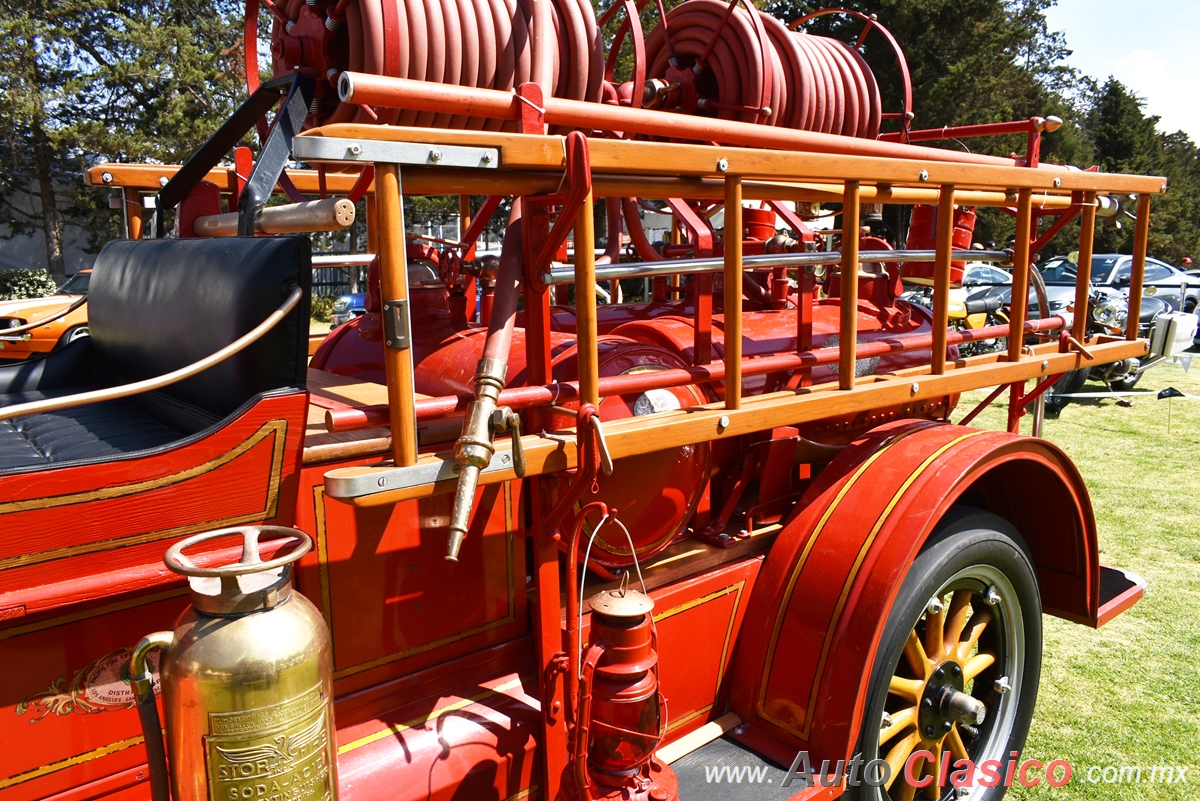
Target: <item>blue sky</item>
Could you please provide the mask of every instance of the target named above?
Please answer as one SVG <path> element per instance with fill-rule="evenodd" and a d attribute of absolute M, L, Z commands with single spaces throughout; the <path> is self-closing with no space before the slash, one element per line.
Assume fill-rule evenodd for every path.
<path fill-rule="evenodd" d="M 1159 129 L 1166 132 L 1185 131 L 1193 141 L 1200 142 L 1200 0 L 1058 0 L 1057 6 L 1048 10 L 1046 14 L 1050 29 L 1065 32 L 1068 47 L 1073 51 L 1067 63 L 1101 82 L 1111 74 L 1145 100 L 1144 111 L 1160 116 Z"/>

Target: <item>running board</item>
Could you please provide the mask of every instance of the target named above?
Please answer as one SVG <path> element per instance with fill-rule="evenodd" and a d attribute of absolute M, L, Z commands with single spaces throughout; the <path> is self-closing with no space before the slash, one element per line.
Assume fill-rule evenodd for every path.
<path fill-rule="evenodd" d="M 1095 628 L 1101 627 L 1131 608 L 1143 597 L 1147 586 L 1146 580 L 1131 571 L 1104 565 L 1100 565 L 1100 604 Z"/>
<path fill-rule="evenodd" d="M 816 776 L 809 776 L 815 786 L 809 786 L 803 773 L 790 778 L 788 769 L 775 764 L 727 736 L 719 736 L 670 763 L 678 781 L 680 801 L 827 801 L 841 797 L 844 789 L 839 781 L 831 786 L 823 786 Z M 824 779 L 831 784 L 837 780 L 831 776 Z"/>

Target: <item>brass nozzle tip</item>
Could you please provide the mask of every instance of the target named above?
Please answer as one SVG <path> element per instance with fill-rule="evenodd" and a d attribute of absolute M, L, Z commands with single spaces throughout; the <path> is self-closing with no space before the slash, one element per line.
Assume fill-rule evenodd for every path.
<path fill-rule="evenodd" d="M 465 532 L 457 529 L 451 529 L 450 532 L 446 556 L 444 560 L 452 562 L 458 562 L 458 554 L 465 536 Z"/>

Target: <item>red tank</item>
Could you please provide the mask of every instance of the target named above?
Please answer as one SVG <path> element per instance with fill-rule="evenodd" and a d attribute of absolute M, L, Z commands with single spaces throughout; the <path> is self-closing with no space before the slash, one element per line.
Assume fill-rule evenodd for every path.
<path fill-rule="evenodd" d="M 709 472 L 710 450 L 706 443 L 616 460 L 612 476 L 599 475 L 599 493 L 595 498 L 616 509 L 632 536 L 639 560 L 665 548 L 685 526 L 700 501 Z M 488 329 L 480 325 L 452 323 L 447 289 L 439 284 L 414 287 L 410 295 L 416 392 L 431 396 L 469 395 Z M 381 344 L 368 315 L 349 322 L 332 333 L 313 358 L 313 367 L 384 384 Z M 599 376 L 611 376 L 688 366 L 678 356 L 656 345 L 608 334 L 598 339 Z M 600 399 L 601 421 L 695 406 L 707 400 L 696 387 L 679 387 Z M 633 564 L 630 548 L 617 527 L 607 526 L 596 539 L 590 560 L 606 568 L 624 568 Z M 575 380 L 578 374 L 575 337 L 554 331 L 551 335 L 553 377 L 559 381 Z M 527 386 L 524 330 L 518 327 L 514 330 L 506 385 L 512 387 Z M 645 493 L 645 476 L 654 476 L 662 485 L 656 494 Z M 555 424 L 569 429 L 575 420 L 562 417 Z M 575 402 L 562 406 L 574 409 Z"/>
<path fill-rule="evenodd" d="M 913 209 L 906 246 L 909 250 L 931 250 L 936 248 L 938 207 L 917 205 Z M 974 208 L 956 207 L 954 211 L 954 232 L 952 241 L 954 250 L 970 249 L 976 217 Z M 913 283 L 932 286 L 934 282 L 934 264 L 930 262 L 905 262 L 903 269 L 903 279 Z M 956 287 L 961 286 L 966 262 L 954 261 L 951 268 L 951 284 Z"/>
<path fill-rule="evenodd" d="M 795 352 L 797 348 L 797 309 L 748 312 L 743 314 L 743 354 L 745 359 Z M 880 306 L 865 298 L 860 300 L 858 310 L 858 341 L 862 343 L 912 334 L 925 334 L 931 331 L 928 314 L 920 308 L 906 304 Z M 654 320 L 628 323 L 615 330 L 617 335 L 657 345 L 679 355 L 681 359 L 690 363 L 693 357 L 694 325 L 690 318 L 666 317 Z M 813 311 L 813 349 L 837 346 L 840 317 L 840 300 L 828 298 L 817 302 Z M 859 360 L 856 372 L 861 375 L 892 371 L 930 363 L 930 350 L 917 350 Z M 793 376 L 790 372 L 744 377 L 742 395 L 748 396 L 784 389 Z M 724 315 L 713 315 L 713 342 L 714 360 L 720 359 L 724 351 Z M 822 383 L 837 380 L 837 364 L 813 367 L 812 383 Z"/>

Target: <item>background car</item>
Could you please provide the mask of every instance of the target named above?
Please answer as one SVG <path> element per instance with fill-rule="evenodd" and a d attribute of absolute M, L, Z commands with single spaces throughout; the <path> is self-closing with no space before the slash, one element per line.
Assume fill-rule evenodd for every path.
<path fill-rule="evenodd" d="M 1200 302 L 1200 276 L 1188 273 L 1158 259 L 1147 258 L 1143 281 L 1144 295 L 1157 297 L 1175 310 L 1193 313 Z M 1132 256 L 1123 254 L 1097 254 L 1092 257 L 1091 282 L 1093 286 L 1114 288 L 1127 296 L 1132 274 Z M 1075 286 L 1078 267 L 1069 257 L 1056 257 L 1047 261 L 1039 268 L 1048 286 Z"/>
<path fill-rule="evenodd" d="M 331 328 L 335 328 L 354 318 L 361 316 L 366 313 L 365 302 L 365 293 L 350 293 L 338 297 L 333 304 L 331 316 L 332 323 Z"/>
<path fill-rule="evenodd" d="M 0 361 L 19 361 L 42 355 L 88 335 L 86 304 L 62 317 L 21 334 L 5 335 L 6 329 L 18 327 L 54 316 L 87 294 L 92 270 L 81 270 L 69 279 L 52 295 L 40 298 L 0 301 Z"/>

